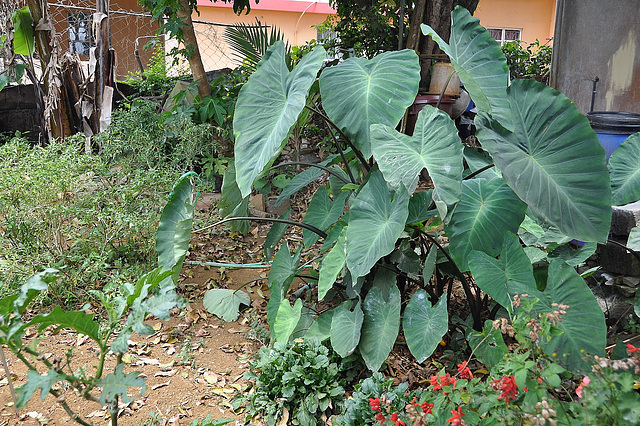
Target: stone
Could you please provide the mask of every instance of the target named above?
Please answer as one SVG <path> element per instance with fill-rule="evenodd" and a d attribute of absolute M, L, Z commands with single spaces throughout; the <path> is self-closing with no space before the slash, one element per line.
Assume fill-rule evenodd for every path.
<path fill-rule="evenodd" d="M 275 205 L 278 197 L 270 197 L 267 201 L 266 211 L 271 214 L 277 217 L 281 216 L 291 205 L 291 201 L 288 199 L 286 199 L 278 206 Z"/>
<path fill-rule="evenodd" d="M 251 208 L 261 211 L 266 211 L 265 204 L 265 196 L 262 194 L 255 194 L 257 195 L 252 195 L 251 194 L 249 203 Z"/>
<path fill-rule="evenodd" d="M 596 252 L 599 263 L 605 271 L 615 274 L 619 274 L 627 276 L 640 276 L 640 262 L 624 248 L 609 241 L 606 245 L 599 245 Z M 613 236 L 612 239 L 620 243 L 625 244 L 627 239 L 621 240 Z"/>
<path fill-rule="evenodd" d="M 611 230 L 614 235 L 621 236 L 628 236 L 631 229 L 638 225 L 640 222 L 640 201 L 639 201 L 622 206 L 612 206 L 612 217 Z"/>

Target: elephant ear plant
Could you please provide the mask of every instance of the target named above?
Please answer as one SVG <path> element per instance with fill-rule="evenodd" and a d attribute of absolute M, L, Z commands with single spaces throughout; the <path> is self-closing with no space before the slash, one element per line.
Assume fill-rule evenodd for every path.
<path fill-rule="evenodd" d="M 554 353 L 572 370 L 584 368 L 583 353 L 604 354 L 605 319 L 593 295 L 573 267 L 593 253 L 596 243 L 607 241 L 611 217 L 611 190 L 604 152 L 586 119 L 564 95 L 535 81 L 509 81 L 508 67 L 499 46 L 482 26 L 461 7 L 453 10 L 451 38 L 447 43 L 425 25 L 422 32 L 433 37 L 447 54 L 479 110 L 477 125 L 483 152 L 463 148 L 453 121 L 443 111 L 427 106 L 419 113 L 413 137 L 397 132 L 396 127 L 417 95 L 420 68 L 417 55 L 409 50 L 385 52 L 372 59 L 352 58 L 320 72 L 319 81 L 322 109 L 307 103 L 307 94 L 323 64 L 324 52 L 320 46 L 304 57 L 292 71 L 286 68 L 283 43 L 273 44 L 239 94 L 234 121 L 236 139 L 234 175 L 227 176 L 226 212 L 245 204 L 255 181 L 271 170 L 302 110 L 311 109 L 324 120 L 335 141 L 335 155 L 297 175 L 284 190 L 278 202 L 329 172 L 329 179 L 316 190 L 303 220 L 304 246 L 293 250 L 285 240 L 275 255 L 269 276 L 270 298 L 266 309 L 273 340 L 285 342 L 298 337 L 313 336 L 329 342 L 343 358 L 357 351 L 372 371 L 380 369 L 394 345 L 401 329 L 409 349 L 420 363 L 431 355 L 448 329 L 448 310 L 454 278 L 462 284 L 471 314 L 470 325 L 479 332 L 484 324 L 481 312 L 512 314 L 512 296 L 527 293 L 539 298 L 538 314 L 551 313 L 556 303 L 570 306 L 552 339 L 538 342 L 547 353 Z M 303 262 L 301 253 L 321 237 L 320 257 Z M 267 238 L 269 242 L 281 237 L 290 221 L 281 218 Z M 434 187 L 425 191 L 419 187 L 419 177 L 426 168 Z M 309 283 L 301 290 L 289 291 L 297 275 Z M 568 242 L 575 239 L 586 243 L 579 251 Z"/>
<path fill-rule="evenodd" d="M 187 251 L 192 225 L 195 201 L 192 182 L 193 172 L 185 175 L 178 181 L 162 214 L 157 235 L 158 267 L 140 278 L 135 284 L 124 284 L 119 295 L 113 296 L 97 291 L 92 292 L 102 303 L 102 307 L 109 316 L 105 324 L 99 324 L 92 314 L 87 314 L 84 310 L 66 311 L 57 306 L 49 313 L 38 315 L 28 320 L 23 317 L 30 304 L 39 293 L 46 290 L 49 283 L 60 278 L 56 270 L 48 269 L 29 279 L 21 288 L 20 293 L 0 299 L 0 344 L 5 345 L 28 367 L 28 382 L 15 390 L 16 408 L 22 408 L 38 390 L 43 401 L 47 394 L 52 394 L 77 423 L 88 425 L 56 391 L 54 385 L 59 382 L 66 382 L 80 395 L 86 399 L 104 405 L 108 403 L 112 425 L 117 425 L 118 405 L 119 398 L 128 403 L 134 399 L 128 395 L 129 388 L 140 388 L 142 393 L 146 388 L 144 379 L 136 372 L 124 373 L 123 354 L 128 351 L 128 340 L 133 332 L 140 334 L 154 334 L 153 328 L 144 322 L 147 315 L 151 314 L 163 320 L 168 319 L 171 308 L 185 306 L 185 301 L 176 294 L 174 280 L 180 270 Z M 39 333 L 50 326 L 55 329 L 68 328 L 93 340 L 98 346 L 98 358 L 94 369 L 72 370 L 73 352 L 67 352 L 66 359 L 46 359 L 36 346 L 22 340 L 27 328 L 36 327 Z M 112 372 L 105 374 L 105 361 L 110 351 L 115 355 L 116 364 Z"/>

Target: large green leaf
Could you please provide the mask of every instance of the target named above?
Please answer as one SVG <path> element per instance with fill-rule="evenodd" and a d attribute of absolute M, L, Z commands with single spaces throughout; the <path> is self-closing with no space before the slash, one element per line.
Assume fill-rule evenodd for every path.
<path fill-rule="evenodd" d="M 515 80 L 507 92 L 515 130 L 511 132 L 485 113 L 480 113 L 476 119 L 478 135 L 483 147 L 490 152 L 495 163 L 501 171 L 505 180 L 519 197 L 528 204 L 531 209 L 566 235 L 584 241 L 605 242 L 610 229 L 611 211 L 610 205 L 611 193 L 604 152 L 586 117 L 579 113 L 573 102 L 557 91 L 534 80 Z"/>
<path fill-rule="evenodd" d="M 608 168 L 610 173 L 612 194 L 612 204 L 619 206 L 631 203 L 640 200 L 640 133 L 635 133 L 627 138 L 613 153 L 609 159 Z"/>
<path fill-rule="evenodd" d="M 372 287 L 367 294 L 363 305 L 364 317 L 359 348 L 362 356 L 368 368 L 372 371 L 378 371 L 388 356 L 398 336 L 400 321 L 401 298 L 399 288 L 394 284 L 386 291 L 377 286 Z"/>
<path fill-rule="evenodd" d="M 561 260 L 557 259 L 551 262 L 548 271 L 548 279 L 545 291 L 541 292 L 536 289 L 535 285 L 512 282 L 508 283 L 510 295 L 523 294 L 538 298 L 540 302 L 534 307 L 537 313 L 544 314 L 558 310 L 552 303 L 568 305 L 567 313 L 557 325 L 564 333 L 553 337 L 550 342 L 541 342 L 542 349 L 549 355 L 555 354 L 570 370 L 590 370 L 590 364 L 584 360 L 584 352 L 594 355 L 603 355 L 606 342 L 606 326 L 603 313 L 591 291 L 584 281 L 573 268 Z"/>
<path fill-rule="evenodd" d="M 51 368 L 46 375 L 40 375 L 36 370 L 29 370 L 27 373 L 28 382 L 23 385 L 15 389 L 17 397 L 16 406 L 17 409 L 24 407 L 38 389 L 41 389 L 41 398 L 43 402 L 52 387 L 57 382 L 65 379 L 65 375 L 58 372 L 55 369 Z"/>
<path fill-rule="evenodd" d="M 411 352 L 418 362 L 421 363 L 429 357 L 437 347 L 448 330 L 448 323 L 447 300 L 446 295 L 443 295 L 434 306 L 432 306 L 427 294 L 424 290 L 418 289 L 411 298 L 404 311 L 403 324 L 404 335 L 408 346 Z"/>
<path fill-rule="evenodd" d="M 476 283 L 481 289 L 511 313 L 512 309 L 511 296 L 508 288 L 515 286 L 529 288 L 533 288 L 536 286 L 531 263 L 520 244 L 518 237 L 511 233 L 507 233 L 504 239 L 502 249 L 498 260 L 480 251 L 472 251 L 469 255 L 469 267 Z M 515 282 L 519 284 L 511 284 Z"/>
<path fill-rule="evenodd" d="M 236 181 L 243 197 L 250 194 L 252 184 L 266 166 L 281 149 L 291 129 L 305 105 L 308 92 L 315 79 L 324 59 L 325 51 L 320 45 L 303 58 L 290 73 L 286 65 L 284 43 L 280 40 L 270 47 L 260 62 L 256 71 L 244 85 L 240 91 L 235 109 L 233 124 L 235 140 Z"/>
<path fill-rule="evenodd" d="M 280 304 L 277 312 L 276 319 L 273 329 L 274 337 L 275 341 L 284 343 L 288 342 L 289 338 L 295 330 L 300 318 L 303 306 L 302 299 L 297 299 L 293 307 L 292 307 L 287 299 L 284 299 Z"/>
<path fill-rule="evenodd" d="M 417 94 L 420 77 L 420 67 L 417 54 L 411 50 L 383 52 L 370 60 L 360 57 L 352 57 L 338 65 L 324 70 L 320 78 L 320 85 L 323 107 L 330 119 L 340 127 L 367 159 L 371 156 L 370 135 L 370 124 L 384 124 L 394 128 L 403 116 L 407 107 L 413 103 Z"/>
<path fill-rule="evenodd" d="M 275 255 L 269 274 L 268 281 L 270 296 L 267 305 L 267 318 L 269 326 L 273 327 L 275 323 L 278 310 L 282 301 L 295 277 L 298 267 L 300 259 L 302 246 L 292 256 L 288 244 L 286 241 Z"/>
<path fill-rule="evenodd" d="M 494 366 L 503 360 L 505 355 L 510 351 L 505 343 L 500 329 L 493 327 L 493 322 L 486 319 L 482 332 L 479 332 L 470 327 L 469 328 L 466 335 L 469 346 L 479 361 L 488 366 Z"/>
<path fill-rule="evenodd" d="M 11 68 L 7 69 L 0 73 L 0 91 L 8 84 L 15 82 L 20 82 L 24 73 L 28 66 L 29 65 L 23 64 L 16 64 L 15 68 Z"/>
<path fill-rule="evenodd" d="M 423 33 L 432 37 L 449 57 L 456 72 L 479 110 L 490 114 L 501 122 L 507 128 L 511 129 L 508 105 L 504 98 L 509 82 L 509 70 L 504 56 L 499 45 L 486 29 L 480 25 L 479 19 L 471 16 L 467 9 L 457 6 L 452 13 L 451 37 L 448 44 L 429 26 L 422 24 L 421 28 Z"/>
<path fill-rule="evenodd" d="M 203 300 L 204 307 L 211 313 L 221 318 L 225 321 L 230 322 L 237 320 L 240 309 L 240 305 L 244 305 L 249 306 L 251 302 L 248 294 L 240 290 L 222 289 L 211 289 L 205 293 Z"/>
<path fill-rule="evenodd" d="M 156 237 L 156 247 L 158 254 L 158 264 L 168 269 L 174 269 L 174 282 L 176 282 L 183 261 L 188 250 L 193 223 L 193 215 L 196 198 L 193 189 L 192 180 L 194 173 L 187 173 L 180 178 L 174 187 L 170 195 L 169 200 L 162 212 Z"/>
<path fill-rule="evenodd" d="M 221 198 L 218 205 L 220 218 L 234 217 L 245 217 L 249 216 L 249 195 L 243 197 L 236 182 L 236 174 L 235 161 L 231 160 L 229 165 L 223 176 L 223 180 L 221 192 Z M 245 220 L 240 220 L 236 221 L 232 221 L 227 225 L 231 231 L 246 234 L 249 229 L 249 221 Z"/>
<path fill-rule="evenodd" d="M 278 243 L 282 240 L 289 225 L 286 223 L 278 222 L 274 222 L 271 227 L 265 239 L 264 246 L 264 254 L 267 261 L 271 259 L 274 251 Z M 289 207 L 278 219 L 285 220 L 289 220 L 291 213 L 291 208 Z"/>
<path fill-rule="evenodd" d="M 371 126 L 371 144 L 373 154 L 383 175 L 393 188 L 398 188 L 402 183 L 411 195 L 415 191 L 421 171 L 426 168 L 434 184 L 433 200 L 442 201 L 451 207 L 460 200 L 463 165 L 462 146 L 456 127 L 453 122 L 445 112 L 430 106 L 425 106 L 419 113 L 413 136 L 404 135 L 388 125 L 375 124 Z"/>
<path fill-rule="evenodd" d="M 326 254 L 322 260 L 319 272 L 318 289 L 318 299 L 322 300 L 331 288 L 342 271 L 346 263 L 346 230 L 343 228 L 334 247 Z"/>
<path fill-rule="evenodd" d="M 53 325 L 58 329 L 63 327 L 70 328 L 79 333 L 87 336 L 98 343 L 102 343 L 100 337 L 99 324 L 93 319 L 94 315 L 85 313 L 81 311 L 64 311 L 59 306 L 55 306 L 53 310 L 47 314 L 42 314 L 38 315 L 31 320 L 27 325 L 38 325 L 40 331 L 48 326 Z"/>
<path fill-rule="evenodd" d="M 305 334 L 304 338 L 307 339 L 315 338 L 322 342 L 330 338 L 331 332 L 331 327 L 334 311 L 335 310 L 330 310 L 324 312 L 317 317 L 308 329 L 307 333 Z"/>
<path fill-rule="evenodd" d="M 35 48 L 34 23 L 27 5 L 22 8 L 15 11 L 12 18 L 14 28 L 13 49 L 14 54 L 25 55 L 29 56 L 33 54 Z"/>
<path fill-rule="evenodd" d="M 353 353 L 358 345 L 361 337 L 361 330 L 363 322 L 363 313 L 361 307 L 361 303 L 358 301 L 353 310 L 351 311 L 352 301 L 345 301 L 335 308 L 331 324 L 330 339 L 333 349 L 343 358 Z"/>
<path fill-rule="evenodd" d="M 96 385 L 102 387 L 102 392 L 100 396 L 100 404 L 103 405 L 107 402 L 112 400 L 117 396 L 121 398 L 122 402 L 127 403 L 134 400 L 134 396 L 129 396 L 127 392 L 129 387 L 141 387 L 140 396 L 146 389 L 145 380 L 143 377 L 139 377 L 140 372 L 133 372 L 128 374 L 124 374 L 123 371 L 124 364 L 118 364 L 113 372 L 96 382 Z"/>
<path fill-rule="evenodd" d="M 324 231 L 337 221 L 344 212 L 345 205 L 350 192 L 346 191 L 338 193 L 333 201 L 330 198 L 327 186 L 322 186 L 317 189 L 310 203 L 304 218 L 303 222 Z M 303 241 L 305 247 L 309 247 L 318 241 L 319 235 L 316 233 L 307 229 L 303 229 Z"/>
<path fill-rule="evenodd" d="M 346 233 L 347 255 L 347 265 L 354 279 L 366 275 L 380 258 L 392 252 L 395 247 L 396 241 L 403 231 L 408 214 L 409 195 L 404 188 L 400 188 L 394 195 L 393 200 L 387 184 L 379 170 L 373 170 L 370 174 L 367 182 L 351 203 L 350 210 L 350 221 Z"/>
<path fill-rule="evenodd" d="M 468 270 L 468 254 L 473 250 L 482 251 L 493 257 L 499 253 L 502 246 L 503 238 L 506 232 L 516 233 L 525 215 L 526 206 L 500 178 L 489 183 L 484 179 L 474 179 L 463 182 L 462 198 L 455 210 L 449 224 L 445 228 L 450 240 L 449 248 L 452 256 L 460 269 L 464 271 Z"/>

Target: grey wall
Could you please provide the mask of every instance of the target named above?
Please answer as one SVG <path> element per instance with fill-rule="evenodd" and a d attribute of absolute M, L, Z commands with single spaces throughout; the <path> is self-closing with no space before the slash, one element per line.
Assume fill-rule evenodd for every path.
<path fill-rule="evenodd" d="M 640 0 L 558 0 L 554 41 L 554 50 L 550 84 L 573 101 L 581 112 L 586 113 L 590 109 L 593 78 L 599 77 L 594 105 L 595 111 L 620 111 L 640 113 Z"/>

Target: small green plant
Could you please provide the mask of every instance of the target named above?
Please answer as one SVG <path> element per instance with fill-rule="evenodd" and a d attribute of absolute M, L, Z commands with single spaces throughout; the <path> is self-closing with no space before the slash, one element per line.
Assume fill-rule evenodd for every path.
<path fill-rule="evenodd" d="M 317 340 L 295 341 L 292 345 L 277 342 L 272 346 L 264 346 L 260 349 L 256 360 L 250 362 L 250 371 L 245 374 L 245 378 L 253 382 L 255 391 L 248 396 L 250 415 L 261 414 L 270 426 L 285 423 L 287 418 L 303 426 L 323 425 L 333 409 L 337 408 L 344 397 L 344 390 L 341 384 L 340 358 Z"/>
<path fill-rule="evenodd" d="M 46 291 L 49 285 L 61 277 L 55 269 L 47 269 L 28 280 L 17 293 L 0 299 L 0 344 L 5 345 L 28 369 L 28 382 L 16 389 L 17 398 L 15 404 L 18 409 L 25 406 L 34 393 L 40 391 L 43 400 L 48 393 L 53 395 L 73 420 L 82 425 L 89 425 L 67 403 L 54 387 L 59 381 L 74 389 L 76 393 L 89 401 L 94 401 L 103 406 L 108 403 L 112 426 L 116 426 L 118 417 L 118 401 L 130 402 L 134 399 L 128 395 L 129 388 L 140 388 L 142 393 L 146 388 L 144 379 L 139 376 L 139 372 L 126 373 L 122 355 L 129 351 L 128 340 L 133 332 L 144 335 L 154 333 L 153 328 L 144 322 L 149 314 L 164 320 L 168 319 L 172 308 L 185 306 L 185 301 L 175 293 L 175 281 L 186 255 L 193 218 L 193 206 L 195 202 L 192 192 L 191 176 L 186 175 L 178 181 L 162 214 L 157 237 L 158 267 L 139 278 L 136 283 L 125 283 L 117 296 L 95 290 L 90 293 L 100 301 L 100 306 L 107 314 L 107 321 L 101 325 L 95 320 L 94 314 L 87 314 L 84 310 L 68 311 L 56 305 L 50 313 L 36 315 L 28 320 L 28 307 L 40 292 Z M 93 340 L 99 349 L 95 366 L 74 371 L 73 362 L 73 352 L 69 350 L 64 360 L 56 358 L 50 360 L 42 355 L 38 347 L 38 338 L 33 344 L 23 341 L 24 334 L 29 327 L 35 327 L 40 334 L 48 327 L 55 329 L 68 328 Z M 106 374 L 105 362 L 111 352 L 115 357 L 115 367 L 111 373 Z"/>
<path fill-rule="evenodd" d="M 162 96 L 173 88 L 178 78 L 174 77 L 168 77 L 167 72 L 166 56 L 165 52 L 164 43 L 159 42 L 159 39 L 154 39 L 143 47 L 152 49 L 152 54 L 147 68 L 142 71 L 130 72 L 124 82 L 132 88 L 134 92 L 131 97 L 145 97 Z"/>
<path fill-rule="evenodd" d="M 537 40 L 524 47 L 523 42 L 519 40 L 511 41 L 504 43 L 502 47 L 502 51 L 506 57 L 511 79 L 522 78 L 532 78 L 544 83 L 548 83 L 551 63 L 552 47 L 547 45 L 543 45 Z"/>
<path fill-rule="evenodd" d="M 189 426 L 222 426 L 227 424 L 233 422 L 233 419 L 222 418 L 218 419 L 212 419 L 210 414 L 208 416 L 201 420 L 195 420 L 190 423 L 189 422 Z"/>

